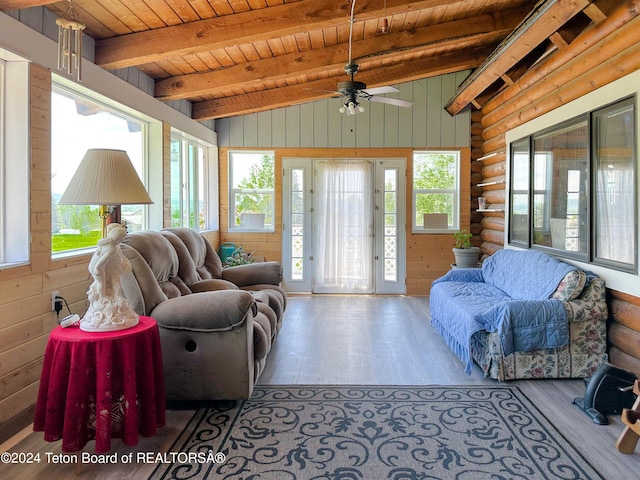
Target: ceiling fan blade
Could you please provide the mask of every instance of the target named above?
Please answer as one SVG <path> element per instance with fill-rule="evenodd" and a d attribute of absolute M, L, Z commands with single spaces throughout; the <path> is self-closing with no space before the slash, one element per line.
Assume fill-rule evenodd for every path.
<path fill-rule="evenodd" d="M 369 95 L 375 95 L 387 93 L 395 93 L 399 91 L 399 90 L 394 87 L 390 86 L 384 86 L 380 87 L 369 88 L 362 90 L 362 91 Z"/>
<path fill-rule="evenodd" d="M 384 97 L 374 96 L 368 99 L 371 101 L 388 104 L 397 106 L 402 107 L 410 107 L 414 104 L 412 102 L 400 99 Z"/>
<path fill-rule="evenodd" d="M 322 92 L 331 93 L 335 95 L 342 95 L 342 93 L 338 91 L 332 90 L 321 89 L 317 89 L 306 87 L 302 90 L 309 91 Z"/>

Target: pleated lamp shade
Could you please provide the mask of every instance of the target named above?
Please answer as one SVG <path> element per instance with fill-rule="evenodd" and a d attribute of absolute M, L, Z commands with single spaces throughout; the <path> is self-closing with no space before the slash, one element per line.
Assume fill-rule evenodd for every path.
<path fill-rule="evenodd" d="M 58 203 L 61 204 L 98 205 L 149 204 L 153 203 L 130 160 L 126 152 L 122 150 L 106 149 L 89 149 Z"/>

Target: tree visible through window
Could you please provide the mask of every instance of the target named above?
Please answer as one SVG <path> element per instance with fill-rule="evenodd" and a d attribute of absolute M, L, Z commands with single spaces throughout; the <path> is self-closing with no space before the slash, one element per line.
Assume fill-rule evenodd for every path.
<path fill-rule="evenodd" d="M 230 203 L 229 228 L 256 230 L 268 230 L 273 231 L 274 227 L 275 197 L 275 157 L 273 152 L 231 152 L 229 157 L 230 169 Z"/>
<path fill-rule="evenodd" d="M 458 190 L 459 178 L 459 152 L 415 152 L 413 160 L 413 200 L 414 214 L 413 227 L 414 231 L 445 229 L 457 229 L 459 221 L 459 195 Z M 425 224 L 425 214 L 432 214 L 434 225 Z"/>

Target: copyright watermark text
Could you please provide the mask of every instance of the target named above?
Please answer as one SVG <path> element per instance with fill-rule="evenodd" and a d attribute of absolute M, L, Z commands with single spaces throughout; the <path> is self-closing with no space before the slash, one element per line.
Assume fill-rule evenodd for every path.
<path fill-rule="evenodd" d="M 56 453 L 48 452 L 40 453 L 18 452 L 3 452 L 0 456 L 0 462 L 6 464 L 37 464 L 42 463 L 57 464 L 160 464 L 179 463 L 183 464 L 194 463 L 223 463 L 226 459 L 224 452 L 137 452 L 102 454 L 97 454 L 88 452 L 68 453 Z"/>

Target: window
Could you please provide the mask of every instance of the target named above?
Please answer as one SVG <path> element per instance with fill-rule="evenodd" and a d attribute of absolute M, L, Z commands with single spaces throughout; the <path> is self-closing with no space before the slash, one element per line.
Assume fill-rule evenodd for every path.
<path fill-rule="evenodd" d="M 4 212 L 6 211 L 6 185 L 7 181 L 5 173 L 4 134 L 4 128 L 0 128 L 0 186 L 2 190 L 0 197 L 0 232 L 2 232 L 0 235 L 0 265 L 5 263 L 7 260 L 5 233 L 9 230 L 6 225 L 6 216 Z M 5 116 L 4 98 L 5 72 L 5 64 L 4 60 L 0 59 L 0 125 L 6 125 Z"/>
<path fill-rule="evenodd" d="M 145 166 L 148 124 L 144 120 L 124 111 L 120 106 L 77 91 L 58 83 L 54 83 L 52 95 L 52 123 L 51 127 L 52 149 L 52 252 L 57 253 L 95 246 L 101 235 L 101 221 L 98 215 L 98 206 L 62 205 L 57 204 L 88 148 L 113 148 L 125 150 L 144 183 L 143 171 Z M 126 225 L 129 232 L 137 231 L 146 228 L 145 207 L 141 205 L 121 205 L 122 220 Z"/>
<path fill-rule="evenodd" d="M 384 177 L 384 184 L 383 188 L 384 204 L 383 211 L 384 219 L 383 242 L 383 252 L 382 257 L 384 266 L 383 269 L 383 277 L 385 281 L 392 282 L 398 282 L 398 230 L 399 228 L 398 215 L 399 200 L 398 195 L 398 170 L 394 168 L 385 168 L 383 173 Z"/>
<path fill-rule="evenodd" d="M 290 210 L 288 223 L 290 233 L 289 237 L 290 263 L 290 276 L 292 281 L 300 281 L 304 280 L 304 258 L 305 254 L 304 249 L 305 240 L 304 235 L 305 199 L 305 172 L 303 168 L 292 168 L 290 171 Z"/>
<path fill-rule="evenodd" d="M 635 226 L 637 222 L 636 200 L 635 99 L 629 98 L 558 125 L 511 144 L 509 235 L 509 244 L 547 249 L 557 255 L 629 271 L 636 271 L 637 245 Z"/>
<path fill-rule="evenodd" d="M 513 143 L 511 151 L 511 157 L 510 182 L 511 186 L 510 201 L 510 207 L 509 238 L 511 244 L 525 246 L 529 246 L 529 139 L 526 138 Z"/>
<path fill-rule="evenodd" d="M 459 192 L 460 152 L 455 151 L 415 152 L 413 159 L 413 233 L 436 233 L 440 231 L 457 230 L 459 226 Z"/>
<path fill-rule="evenodd" d="M 593 113 L 594 167 L 594 206 L 595 216 L 594 255 L 597 262 L 605 264 L 611 263 L 625 266 L 630 269 L 635 268 L 636 250 L 636 230 L 637 220 L 635 187 L 636 183 L 635 122 L 635 109 L 633 100 L 628 100 Z"/>
<path fill-rule="evenodd" d="M 0 266 L 5 267 L 21 265 L 29 261 L 30 233 L 30 196 L 29 183 L 30 161 L 30 147 L 31 137 L 29 133 L 29 64 L 23 59 L 0 49 Z"/>
<path fill-rule="evenodd" d="M 588 191 L 588 150 L 589 142 L 587 118 L 583 117 L 539 134 L 533 135 L 533 169 L 532 173 L 534 189 L 533 196 L 533 244 L 564 251 L 567 255 L 586 260 L 589 237 L 589 222 L 587 205 Z"/>
<path fill-rule="evenodd" d="M 273 152 L 229 152 L 229 228 L 234 230 L 255 231 L 274 231 L 275 213 L 275 156 Z"/>
<path fill-rule="evenodd" d="M 171 142 L 171 227 L 181 226 L 201 230 L 208 228 L 206 213 L 206 181 L 207 149 L 196 141 L 177 131 L 172 131 Z"/>

